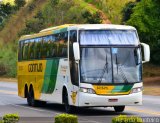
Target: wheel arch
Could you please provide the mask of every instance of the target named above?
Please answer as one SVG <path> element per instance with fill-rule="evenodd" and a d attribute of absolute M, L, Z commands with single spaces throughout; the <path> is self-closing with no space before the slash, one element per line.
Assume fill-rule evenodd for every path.
<path fill-rule="evenodd" d="M 64 103 L 64 94 L 67 93 L 68 95 L 68 91 L 66 86 L 64 84 L 62 91 L 62 103 Z"/>

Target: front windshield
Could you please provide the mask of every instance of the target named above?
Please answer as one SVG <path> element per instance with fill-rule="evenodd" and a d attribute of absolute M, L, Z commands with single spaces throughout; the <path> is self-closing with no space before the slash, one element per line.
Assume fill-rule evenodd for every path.
<path fill-rule="evenodd" d="M 80 64 L 81 74 L 81 81 L 87 83 L 127 83 L 140 82 L 142 78 L 141 76 L 142 74 L 142 70 L 140 54 L 140 48 L 134 48 L 136 47 L 130 48 L 125 48 L 127 47 L 122 48 L 104 47 L 106 48 L 88 47 L 81 47 L 81 60 Z"/>
<path fill-rule="evenodd" d="M 113 78 L 112 77 L 112 70 L 111 57 L 111 53 L 110 48 L 81 48 L 81 76 L 82 82 L 95 83 L 101 82 L 104 83 L 112 83 Z"/>
<path fill-rule="evenodd" d="M 137 45 L 135 46 L 139 45 L 139 40 L 137 36 L 137 34 L 135 30 L 81 30 L 80 33 L 80 44 L 83 45 Z"/>

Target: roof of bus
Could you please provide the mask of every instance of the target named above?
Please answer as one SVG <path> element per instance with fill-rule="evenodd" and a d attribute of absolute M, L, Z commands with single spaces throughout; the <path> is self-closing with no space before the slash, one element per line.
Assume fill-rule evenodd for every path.
<path fill-rule="evenodd" d="M 122 25 L 106 24 L 64 24 L 64 25 L 53 27 L 42 30 L 38 33 L 29 35 L 25 35 L 20 38 L 20 40 L 32 39 L 33 38 L 44 36 L 53 34 L 66 31 L 69 30 L 95 30 L 102 29 L 106 29 L 111 30 L 109 29 L 118 30 L 137 30 L 134 27 L 130 26 Z"/>

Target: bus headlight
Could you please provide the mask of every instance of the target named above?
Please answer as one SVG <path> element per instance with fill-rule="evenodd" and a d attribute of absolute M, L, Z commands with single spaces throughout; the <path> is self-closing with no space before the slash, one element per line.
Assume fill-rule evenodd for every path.
<path fill-rule="evenodd" d="M 87 88 L 81 87 L 80 90 L 80 92 L 88 93 L 93 94 L 95 94 L 95 91 L 93 89 L 89 88 Z"/>
<path fill-rule="evenodd" d="M 135 87 L 137 88 L 132 88 L 131 93 L 137 93 L 142 91 L 143 89 L 143 87 Z"/>

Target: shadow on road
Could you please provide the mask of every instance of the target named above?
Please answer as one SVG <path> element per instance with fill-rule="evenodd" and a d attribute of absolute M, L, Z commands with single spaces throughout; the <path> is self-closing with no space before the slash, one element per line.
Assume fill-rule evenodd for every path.
<path fill-rule="evenodd" d="M 110 109 L 104 108 L 97 108 L 91 107 L 89 108 L 75 108 L 75 109 L 73 113 L 74 114 L 81 116 L 100 116 L 104 115 L 108 116 L 121 115 L 119 114 L 126 115 L 133 115 L 127 112 L 127 114 L 125 111 L 121 113 L 118 113 L 113 110 L 112 108 L 112 111 L 110 107 Z M 61 113 L 65 113 L 65 110 L 64 105 L 60 104 L 47 103 L 47 104 L 43 106 L 35 107 L 35 108 L 39 109 L 43 109 L 43 110 L 56 112 Z M 28 107 L 30 106 L 26 105 L 28 104 L 22 106 Z"/>

